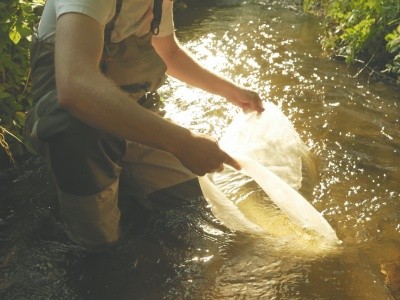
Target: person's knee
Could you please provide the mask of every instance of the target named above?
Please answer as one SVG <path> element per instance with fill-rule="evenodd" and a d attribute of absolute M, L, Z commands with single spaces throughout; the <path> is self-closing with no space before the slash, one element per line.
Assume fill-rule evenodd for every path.
<path fill-rule="evenodd" d="M 92 247 L 99 247 L 109 245 L 114 243 L 119 239 L 120 231 L 119 220 L 120 222 L 120 211 L 118 207 L 118 182 L 114 182 L 110 187 L 95 195 L 87 196 L 78 196 L 72 195 L 59 191 L 60 212 L 66 228 L 66 232 L 70 239 L 82 245 Z"/>
<path fill-rule="evenodd" d="M 120 162 L 126 150 L 126 144 L 124 140 L 118 138 L 105 133 L 80 122 L 76 121 L 70 124 L 63 132 L 54 137 L 49 143 L 49 157 L 50 165 L 58 185 L 60 189 L 67 193 L 82 195 L 91 195 L 100 192 L 113 182 L 119 178 L 121 170 Z"/>

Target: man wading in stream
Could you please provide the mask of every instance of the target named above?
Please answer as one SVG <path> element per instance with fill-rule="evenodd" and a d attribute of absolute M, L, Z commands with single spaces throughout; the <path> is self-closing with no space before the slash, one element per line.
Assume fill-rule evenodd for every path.
<path fill-rule="evenodd" d="M 216 141 L 207 135 L 194 133 L 162 118 L 159 106 L 160 100 L 155 90 L 164 82 L 165 72 L 189 84 L 224 97 L 230 102 L 246 110 L 263 111 L 261 99 L 256 93 L 228 81 L 202 68 L 188 53 L 183 50 L 175 38 L 172 13 L 173 2 L 168 0 L 48 0 L 31 49 L 33 109 L 29 116 L 26 129 L 35 147 L 46 159 L 50 166 L 58 188 L 60 211 L 69 237 L 74 241 L 87 246 L 97 246 L 111 244 L 120 238 L 120 223 L 121 215 L 118 194 L 124 189 L 130 191 L 140 203 L 149 208 L 158 207 L 151 200 L 164 191 L 167 196 L 177 199 L 187 196 L 190 189 L 199 191 L 196 176 L 222 169 L 224 163 L 240 169 L 237 162 L 220 149 Z"/>

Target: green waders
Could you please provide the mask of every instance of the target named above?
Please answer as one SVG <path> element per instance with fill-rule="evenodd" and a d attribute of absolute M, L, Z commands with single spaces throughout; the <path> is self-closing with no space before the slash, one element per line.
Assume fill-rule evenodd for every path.
<path fill-rule="evenodd" d="M 124 187 L 132 197 L 148 208 L 158 207 L 150 199 L 162 191 L 166 191 L 168 200 L 176 201 L 194 192 L 199 193 L 196 177 L 179 162 L 172 154 L 122 139 L 90 126 L 75 117 L 67 110 L 59 106 L 55 84 L 54 59 L 54 40 L 41 40 L 36 38 L 32 43 L 31 52 L 32 80 L 32 96 L 35 104 L 28 118 L 26 131 L 37 151 L 45 157 L 49 165 L 57 185 L 61 215 L 65 225 L 67 233 L 72 240 L 84 245 L 94 247 L 112 243 L 120 238 L 120 221 L 121 213 L 118 204 L 119 187 Z M 145 107 L 154 111 L 159 111 L 159 98 L 155 91 L 164 81 L 166 66 L 151 45 L 152 33 L 140 38 L 132 36 L 120 43 L 111 45 L 107 52 L 107 76 L 130 94 L 132 99 Z M 172 192 L 171 187 L 182 185 L 188 183 L 189 190 Z"/>

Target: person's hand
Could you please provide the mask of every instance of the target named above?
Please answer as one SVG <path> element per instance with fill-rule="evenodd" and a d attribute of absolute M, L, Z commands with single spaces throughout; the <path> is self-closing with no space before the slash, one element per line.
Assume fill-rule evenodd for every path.
<path fill-rule="evenodd" d="M 241 87 L 238 86 L 233 93 L 233 95 L 227 100 L 229 101 L 233 104 L 241 108 L 242 108 L 243 111 L 247 112 L 256 111 L 259 113 L 263 112 L 264 110 L 261 98 L 260 97 L 257 93 L 251 90 Z"/>
<path fill-rule="evenodd" d="M 220 148 L 216 140 L 209 136 L 204 134 L 192 133 L 191 133 L 189 138 L 185 140 L 174 154 L 181 162 L 184 166 L 198 176 L 204 176 L 206 173 L 219 172 L 223 170 L 223 164 L 227 164 L 238 170 L 241 170 L 240 164 Z"/>

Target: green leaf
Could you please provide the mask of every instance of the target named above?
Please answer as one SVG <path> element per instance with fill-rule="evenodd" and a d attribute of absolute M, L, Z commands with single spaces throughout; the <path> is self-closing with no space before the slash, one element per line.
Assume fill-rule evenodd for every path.
<path fill-rule="evenodd" d="M 33 31 L 29 28 L 28 24 L 25 23 L 23 24 L 22 25 L 18 27 L 18 33 L 23 37 L 25 37 L 31 34 L 32 32 Z"/>
<path fill-rule="evenodd" d="M 44 6 L 45 2 L 44 0 L 33 0 L 32 7 L 33 8 Z"/>
<path fill-rule="evenodd" d="M 20 126 L 24 126 L 25 122 L 25 113 L 20 111 L 17 111 L 15 114 L 15 119 L 18 123 Z"/>
<path fill-rule="evenodd" d="M 385 38 L 386 41 L 390 41 L 394 39 L 396 36 L 396 34 L 392 33 L 390 33 L 386 35 Z"/>
<path fill-rule="evenodd" d="M 1 92 L 0 95 L 0 100 L 1 100 L 11 97 L 12 95 L 6 92 Z"/>
<path fill-rule="evenodd" d="M 11 31 L 9 33 L 9 37 L 14 44 L 18 44 L 21 38 L 21 34 L 17 31 L 15 27 L 13 27 Z"/>

